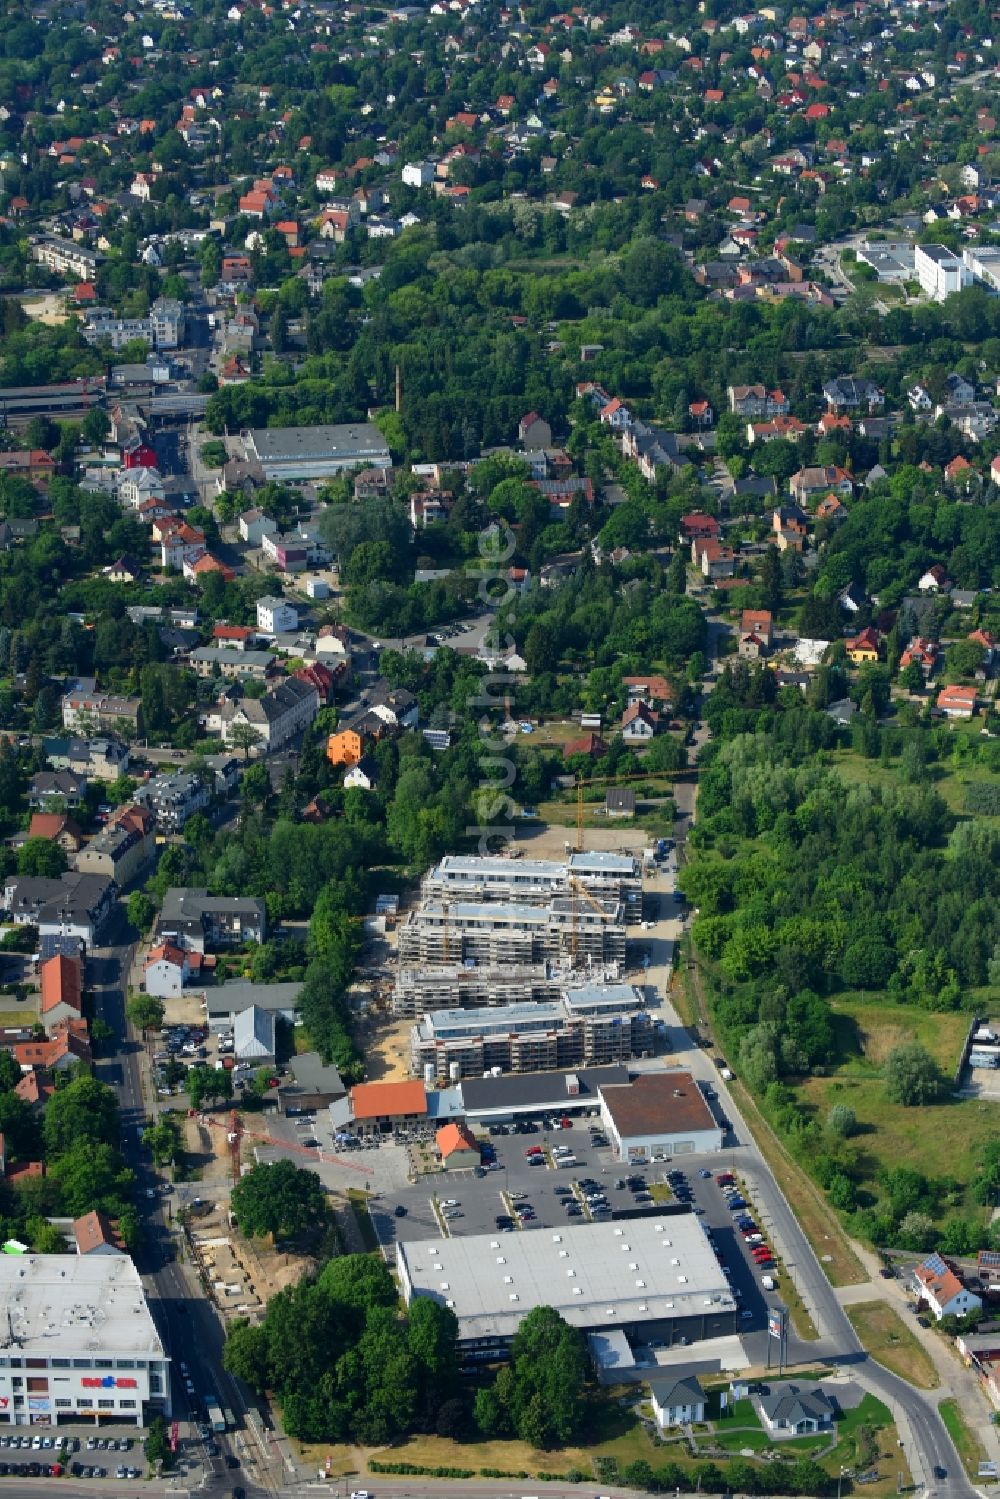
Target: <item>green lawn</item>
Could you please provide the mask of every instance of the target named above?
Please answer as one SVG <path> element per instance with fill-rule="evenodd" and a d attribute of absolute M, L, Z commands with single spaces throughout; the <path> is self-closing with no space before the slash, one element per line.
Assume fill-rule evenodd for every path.
<path fill-rule="evenodd" d="M 1000 775 L 981 764 L 963 760 L 959 764 L 951 757 L 929 766 L 930 783 L 955 815 L 966 816 L 965 789 L 972 781 L 1000 785 Z M 885 786 L 900 786 L 896 760 L 886 767 L 877 760 L 869 760 L 852 750 L 836 750 L 830 756 L 831 765 L 845 781 Z M 969 724 L 954 724 L 953 733 L 978 743 L 982 719 L 973 719 Z M 1000 822 L 1000 818 L 988 818 L 992 822 Z"/>
<path fill-rule="evenodd" d="M 976 1434 L 968 1424 L 956 1400 L 950 1398 L 940 1402 L 939 1411 L 943 1421 L 957 1449 L 968 1474 L 972 1478 L 978 1477 L 978 1464 L 986 1459 L 986 1454 Z"/>

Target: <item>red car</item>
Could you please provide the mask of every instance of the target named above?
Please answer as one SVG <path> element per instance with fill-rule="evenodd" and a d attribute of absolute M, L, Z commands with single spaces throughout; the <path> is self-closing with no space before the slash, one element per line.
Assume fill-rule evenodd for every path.
<path fill-rule="evenodd" d="M 540 1156 L 542 1153 L 542 1148 L 536 1145 L 526 1149 L 524 1152 L 525 1157 L 528 1158 L 535 1156 Z"/>
<path fill-rule="evenodd" d="M 754 1259 L 758 1260 L 762 1258 L 771 1256 L 771 1252 L 768 1246 L 762 1245 L 760 1246 L 754 1246 L 751 1251 Z"/>

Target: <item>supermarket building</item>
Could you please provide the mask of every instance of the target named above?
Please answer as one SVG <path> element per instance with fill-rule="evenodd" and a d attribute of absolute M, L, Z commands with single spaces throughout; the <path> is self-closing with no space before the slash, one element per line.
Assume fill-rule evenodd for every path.
<path fill-rule="evenodd" d="M 169 1361 L 150 1313 L 137 1270 L 127 1254 L 0 1254 L 0 1425 L 53 1425 L 62 1420 L 145 1424 L 147 1414 L 171 1415 Z"/>

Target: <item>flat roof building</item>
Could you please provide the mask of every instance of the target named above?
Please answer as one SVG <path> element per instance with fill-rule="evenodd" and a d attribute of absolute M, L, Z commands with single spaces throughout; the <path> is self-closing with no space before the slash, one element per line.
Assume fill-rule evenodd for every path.
<path fill-rule="evenodd" d="M 446 855 L 422 880 L 422 892 L 425 899 L 445 898 L 469 901 L 512 901 L 546 904 L 553 896 L 571 891 L 573 881 L 595 896 L 624 902 L 627 921 L 638 921 L 641 916 L 641 864 L 634 855 L 592 850 L 570 854 L 564 861 L 485 856 Z"/>
<path fill-rule="evenodd" d="M 583 1068 L 568 1072 L 546 1072 L 465 1078 L 459 1084 L 466 1117 L 470 1123 L 483 1125 L 541 1114 L 573 1115 L 585 1110 L 594 1111 L 600 1106 L 600 1091 L 602 1087 L 627 1084 L 629 1079 L 628 1066 L 610 1065 L 605 1067 Z"/>
<path fill-rule="evenodd" d="M 399 959 L 401 963 L 437 963 L 454 961 L 496 964 L 529 964 L 547 960 L 581 960 L 601 964 L 625 962 L 624 904 L 619 900 L 591 897 L 591 901 L 565 895 L 552 895 L 545 906 L 516 902 L 426 900 L 418 909 L 410 912 L 399 932 Z"/>
<path fill-rule="evenodd" d="M 79 1253 L 0 1256 L 0 1297 L 5 1311 L 0 1321 L 0 1425 L 26 1426 L 97 1418 L 144 1425 L 147 1411 L 170 1416 L 169 1361 L 152 1318 L 136 1267 L 126 1254 Z"/>
<path fill-rule="evenodd" d="M 723 1132 L 690 1072 L 666 1072 L 640 1073 L 624 1086 L 606 1085 L 600 1089 L 601 1115 L 618 1160 L 627 1162 L 722 1150 Z"/>
<path fill-rule="evenodd" d="M 453 1081 L 493 1070 L 521 1073 L 619 1061 L 651 1050 L 652 1025 L 638 989 L 631 984 L 591 985 L 565 990 L 555 1000 L 470 1009 L 453 1008 L 429 1011 L 411 1031 L 411 1071 L 423 1075 L 425 1083 Z"/>
<path fill-rule="evenodd" d="M 585 1332 L 621 1329 L 631 1342 L 696 1340 L 730 1334 L 735 1330 L 736 1302 L 697 1217 L 687 1214 L 616 1223 L 563 1226 L 509 1235 L 479 1235 L 399 1243 L 396 1264 L 405 1302 L 425 1295 L 452 1309 L 459 1322 L 459 1345 L 466 1359 L 487 1361 L 501 1355 L 527 1313 L 539 1306 L 552 1306 L 572 1325 Z"/>
<path fill-rule="evenodd" d="M 392 1004 L 394 1016 L 416 1018 L 432 1008 L 478 1008 L 530 1001 L 550 1001 L 557 998 L 568 977 L 544 963 L 526 964 L 478 964 L 469 966 L 453 963 L 401 965 L 397 972 Z"/>
<path fill-rule="evenodd" d="M 391 468 L 391 457 L 387 443 L 380 430 L 373 423 L 351 423 L 342 425 L 323 425 L 311 427 L 281 427 L 247 430 L 243 435 L 247 461 L 258 463 L 267 481 L 321 480 L 353 467 L 366 466 Z"/>

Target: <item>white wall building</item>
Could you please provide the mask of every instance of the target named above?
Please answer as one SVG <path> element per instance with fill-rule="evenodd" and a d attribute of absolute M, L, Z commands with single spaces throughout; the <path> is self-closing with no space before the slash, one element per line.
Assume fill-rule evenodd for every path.
<path fill-rule="evenodd" d="M 643 1073 L 627 1084 L 600 1088 L 601 1116 L 618 1161 L 624 1162 L 662 1158 L 722 1150 L 723 1132 L 691 1074 L 681 1072 Z"/>
<path fill-rule="evenodd" d="M 295 632 L 298 628 L 298 610 L 280 597 L 266 596 L 256 601 L 257 623 L 258 629 L 269 635 Z"/>
<path fill-rule="evenodd" d="M 922 290 L 932 300 L 943 302 L 948 296 L 973 284 L 973 273 L 961 258 L 942 245 L 916 245 L 914 258 L 916 275 Z"/>
<path fill-rule="evenodd" d="M 403 167 L 401 173 L 402 182 L 406 185 L 417 188 L 429 187 L 433 182 L 435 177 L 435 166 L 433 162 L 424 161 L 406 163 Z"/>
<path fill-rule="evenodd" d="M 5 1311 L 0 1321 L 0 1426 L 54 1425 L 61 1420 L 79 1422 L 82 1418 L 144 1424 L 146 1409 L 170 1416 L 169 1362 L 151 1315 L 136 1267 L 127 1255 L 27 1255 L 0 1255 L 0 1297 Z"/>

